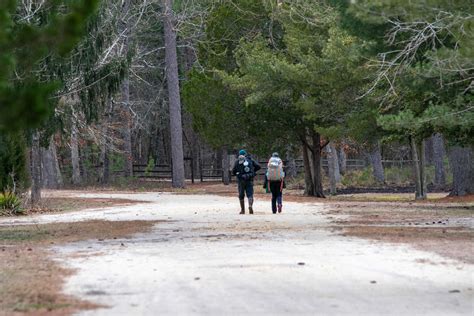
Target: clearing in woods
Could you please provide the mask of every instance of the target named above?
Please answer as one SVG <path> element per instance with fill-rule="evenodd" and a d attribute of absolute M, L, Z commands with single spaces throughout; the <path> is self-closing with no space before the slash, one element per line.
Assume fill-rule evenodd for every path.
<path fill-rule="evenodd" d="M 78 312 L 82 315 L 222 314 L 357 314 L 372 315 L 389 314 L 470 315 L 473 311 L 473 234 L 472 203 L 440 203 L 382 202 L 322 200 L 289 196 L 282 214 L 271 215 L 269 197 L 259 194 L 255 205 L 256 215 L 238 215 L 238 201 L 227 188 L 217 186 L 211 189 L 219 194 L 182 194 L 166 193 L 51 191 L 48 196 L 55 199 L 73 199 L 97 201 L 110 201 L 110 206 L 80 211 L 1 219 L 0 223 L 2 274 L 1 292 L 10 294 L 1 297 L 0 308 L 8 313 L 27 311 L 33 314 L 43 311 L 60 315 Z M 32 280 L 28 289 L 18 284 L 27 279 Z M 21 260 L 21 273 L 12 268 Z M 127 203 L 113 204 L 115 198 Z M 207 188 L 196 193 L 206 193 Z"/>

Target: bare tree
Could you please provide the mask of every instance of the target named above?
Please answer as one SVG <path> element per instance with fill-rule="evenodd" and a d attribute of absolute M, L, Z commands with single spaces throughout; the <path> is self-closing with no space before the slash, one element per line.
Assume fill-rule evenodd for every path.
<path fill-rule="evenodd" d="M 166 74 L 168 91 L 169 103 L 171 139 L 172 167 L 172 185 L 176 188 L 183 188 L 185 185 L 184 160 L 183 150 L 181 108 L 177 58 L 176 39 L 176 32 L 174 22 L 174 14 L 172 10 L 172 0 L 165 0 L 164 13 L 164 26 L 165 48 L 165 52 Z"/>
<path fill-rule="evenodd" d="M 230 181 L 230 175 L 229 171 L 230 167 L 230 159 L 229 154 L 227 148 L 223 148 L 225 149 L 222 149 L 222 170 L 223 174 L 222 177 L 224 185 L 229 185 Z"/>
<path fill-rule="evenodd" d="M 433 163 L 435 168 L 435 175 L 434 184 L 437 189 L 444 189 L 446 185 L 446 178 L 444 164 L 445 150 L 444 141 L 442 135 L 438 133 L 432 136 L 433 159 Z"/>
<path fill-rule="evenodd" d="M 298 173 L 294 152 L 293 152 L 292 148 L 289 148 L 286 154 L 286 156 L 285 177 L 286 179 L 290 179 L 296 177 Z"/>
<path fill-rule="evenodd" d="M 336 145 L 332 141 L 326 148 L 328 163 L 329 174 L 330 184 L 330 192 L 333 196 L 337 193 L 337 189 L 336 187 L 338 182 L 340 182 L 341 178 L 339 167 L 337 152 Z"/>
<path fill-rule="evenodd" d="M 41 176 L 41 155 L 40 136 L 39 132 L 35 131 L 32 136 L 31 159 L 30 158 L 31 168 L 31 176 L 32 180 L 31 195 L 31 201 L 32 205 L 36 205 L 40 202 L 41 198 L 41 189 L 42 185 Z"/>
<path fill-rule="evenodd" d="M 111 141 L 111 137 L 108 136 L 112 131 L 111 127 L 112 123 L 112 116 L 114 108 L 114 101 L 110 99 L 109 103 L 108 110 L 105 114 L 105 118 L 102 124 L 101 129 L 102 129 L 101 134 L 102 138 L 101 143 L 102 146 L 101 151 L 101 159 L 102 165 L 101 182 L 105 184 L 109 183 L 110 179 L 110 163 Z"/>
<path fill-rule="evenodd" d="M 426 11 L 430 11 L 431 15 L 412 21 L 401 21 L 397 18 L 390 18 L 387 20 L 392 26 L 387 39 L 389 45 L 396 46 L 400 46 L 400 48 L 379 54 L 379 59 L 376 63 L 379 68 L 376 78 L 372 87 L 368 90 L 366 94 L 371 93 L 380 82 L 385 81 L 390 88 L 389 92 L 395 92 L 395 85 L 399 75 L 403 73 L 409 66 L 415 63 L 417 57 L 421 51 L 428 49 L 436 50 L 439 45 L 444 46 L 443 40 L 448 38 L 447 33 L 451 39 L 450 44 L 457 54 L 433 54 L 427 56 L 434 66 L 439 74 L 441 81 L 445 84 L 451 84 L 445 81 L 443 72 L 447 72 L 451 75 L 458 74 L 462 74 L 461 79 L 455 79 L 459 83 L 463 82 L 466 86 L 466 91 L 472 89 L 474 80 L 472 73 L 472 59 L 464 58 L 458 53 L 463 46 L 461 42 L 468 39 L 466 30 L 474 17 L 470 12 L 448 12 L 444 10 L 433 7 L 429 7 Z M 470 107 L 466 106 L 469 111 L 473 109 Z"/>
<path fill-rule="evenodd" d="M 411 137 L 412 160 L 413 160 L 415 172 L 415 188 L 416 190 L 415 195 L 415 199 L 419 200 L 423 200 L 427 198 L 427 188 L 425 166 L 425 146 L 424 141 L 417 142 L 414 137 Z"/>
<path fill-rule="evenodd" d="M 453 187 L 450 196 L 463 196 L 469 194 L 474 194 L 474 147 L 466 147 L 454 146 L 449 149 L 449 157 L 450 167 L 453 173 Z"/>
<path fill-rule="evenodd" d="M 72 173 L 72 183 L 76 185 L 80 184 L 81 182 L 80 163 L 79 151 L 78 138 L 78 132 L 77 125 L 74 119 L 73 120 L 71 130 L 71 138 L 70 143 L 71 151 Z"/>
<path fill-rule="evenodd" d="M 344 148 L 344 144 L 341 144 L 337 151 L 338 160 L 339 164 L 340 172 L 342 175 L 346 173 L 347 169 L 347 155 Z"/>
<path fill-rule="evenodd" d="M 130 84 L 128 75 L 129 71 L 127 69 L 127 74 L 123 81 L 122 86 L 122 111 L 124 122 L 123 131 L 122 129 L 124 147 L 123 145 L 124 169 L 124 174 L 127 178 L 133 176 L 133 166 L 132 143 L 131 127 L 132 123 L 131 115 L 130 110 Z M 129 51 L 129 43 L 130 29 L 129 20 L 127 16 L 129 12 L 130 8 L 130 0 L 125 0 L 123 3 L 123 8 L 122 27 L 124 35 L 123 47 L 123 51 L 122 55 L 128 56 Z"/>
<path fill-rule="evenodd" d="M 368 152 L 369 161 L 370 161 L 373 171 L 373 175 L 376 181 L 380 183 L 384 183 L 385 181 L 384 168 L 383 168 L 381 151 L 380 144 L 378 141 L 377 143 L 370 146 Z"/>
<path fill-rule="evenodd" d="M 54 136 L 55 135 L 51 136 L 48 148 L 42 150 L 42 181 L 43 187 L 50 189 L 58 189 L 62 186 L 63 182 L 58 160 L 55 139 L 54 141 Z"/>

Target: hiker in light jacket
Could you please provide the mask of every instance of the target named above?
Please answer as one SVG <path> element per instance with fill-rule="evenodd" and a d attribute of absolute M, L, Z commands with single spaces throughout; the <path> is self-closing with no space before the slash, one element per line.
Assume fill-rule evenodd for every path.
<path fill-rule="evenodd" d="M 271 190 L 272 196 L 271 205 L 273 214 L 280 213 L 282 212 L 282 193 L 285 186 L 284 180 L 285 174 L 283 170 L 283 161 L 279 158 L 279 154 L 275 152 L 270 159 L 267 166 L 267 171 L 265 177 L 264 188 Z"/>
<path fill-rule="evenodd" d="M 256 162 L 250 157 L 245 150 L 240 150 L 238 158 L 235 163 L 231 173 L 237 177 L 238 183 L 238 188 L 239 198 L 241 210 L 240 214 L 245 214 L 245 195 L 247 195 L 249 206 L 249 214 L 253 214 L 253 195 L 254 191 L 253 186 L 253 180 L 255 176 L 257 171 L 261 169 L 260 165 Z"/>

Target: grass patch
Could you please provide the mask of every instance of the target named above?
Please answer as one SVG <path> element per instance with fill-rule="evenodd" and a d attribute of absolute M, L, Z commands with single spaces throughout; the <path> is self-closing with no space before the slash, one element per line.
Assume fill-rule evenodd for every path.
<path fill-rule="evenodd" d="M 434 252 L 446 257 L 469 263 L 474 263 L 474 255 L 472 248 L 474 237 L 474 231 L 471 220 L 474 213 L 474 206 L 470 205 L 465 206 L 427 203 L 405 203 L 383 204 L 376 202 L 363 202 L 351 203 L 345 202 L 340 204 L 334 203 L 328 213 L 336 228 L 340 229 L 342 235 L 393 243 L 408 244 L 422 250 Z"/>
<path fill-rule="evenodd" d="M 332 200 L 349 201 L 361 201 L 384 202 L 415 202 L 415 193 L 405 193 L 401 194 L 391 193 L 386 194 L 384 193 L 362 193 L 360 194 L 343 195 L 335 196 L 330 196 L 327 198 Z M 442 198 L 447 194 L 437 194 L 429 193 L 427 201 L 435 201 Z"/>
<path fill-rule="evenodd" d="M 37 214 L 79 211 L 89 209 L 97 209 L 115 206 L 120 206 L 131 205 L 139 203 L 145 203 L 147 202 L 126 199 L 114 198 L 90 198 L 68 197 L 44 197 L 39 206 L 28 210 L 26 214 Z"/>
<path fill-rule="evenodd" d="M 12 228 L 0 229 L 0 242 L 16 242 L 31 241 L 35 241 L 44 240 L 50 237 L 50 232 L 41 228 L 38 228 L 35 230 L 21 228 L 19 229 Z"/>
<path fill-rule="evenodd" d="M 472 252 L 472 243 L 474 239 L 474 233 L 473 229 L 461 228 L 412 227 L 369 226 L 356 225 L 344 228 L 342 235 L 347 236 L 351 236 L 393 243 L 409 244 L 419 249 L 435 252 L 445 257 L 458 260 L 470 264 L 474 263 L 474 255 Z"/>
<path fill-rule="evenodd" d="M 95 308 L 98 306 L 65 295 L 61 293 L 64 278 L 72 272 L 63 268 L 55 261 L 51 259 L 51 253 L 48 247 L 52 244 L 62 244 L 70 242 L 93 239 L 103 240 L 129 237 L 133 234 L 148 231 L 157 221 L 95 221 L 68 223 L 57 223 L 41 225 L 29 225 L 0 227 L 0 290 L 0 310 L 7 315 L 18 313 L 24 313 L 33 315 L 46 314 L 60 315 L 71 314 L 79 310 Z"/>

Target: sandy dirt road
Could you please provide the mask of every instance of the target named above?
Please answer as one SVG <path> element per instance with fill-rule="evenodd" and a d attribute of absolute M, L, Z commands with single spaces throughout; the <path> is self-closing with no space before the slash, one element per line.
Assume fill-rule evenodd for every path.
<path fill-rule="evenodd" d="M 273 215 L 269 210 L 269 201 L 256 201 L 256 215 L 237 215 L 237 198 L 206 195 L 176 195 L 164 193 L 117 194 L 87 194 L 81 196 L 93 198 L 123 198 L 144 201 L 148 203 L 98 210 L 64 214 L 44 215 L 18 219 L 2 220 L 0 224 L 61 222 L 97 219 L 112 220 L 162 220 L 150 233 L 136 235 L 130 239 L 94 240 L 74 243 L 54 248 L 56 259 L 66 266 L 74 268 L 76 273 L 67 279 L 64 292 L 107 307 L 79 313 L 83 315 L 359 315 L 474 315 L 473 288 L 474 266 L 403 246 L 338 236 L 324 213 L 326 205 L 316 203 L 285 203 L 283 214 Z"/>

